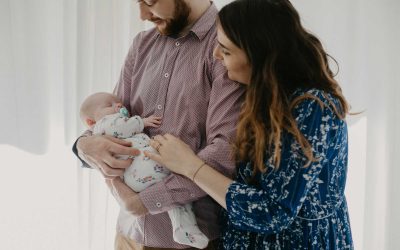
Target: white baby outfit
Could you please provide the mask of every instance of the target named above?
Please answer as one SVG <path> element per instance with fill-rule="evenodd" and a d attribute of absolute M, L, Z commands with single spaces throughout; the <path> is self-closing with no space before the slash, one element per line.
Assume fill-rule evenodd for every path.
<path fill-rule="evenodd" d="M 138 116 L 128 117 L 121 112 L 105 116 L 99 121 L 95 125 L 93 129 L 93 134 L 111 135 L 117 138 L 123 139 L 131 142 L 133 147 L 140 151 L 140 155 L 134 157 L 134 160 L 129 168 L 126 169 L 124 175 L 124 182 L 136 192 L 140 192 L 149 186 L 160 181 L 165 177 L 169 175 L 170 171 L 144 155 L 143 151 L 149 151 L 155 153 L 159 153 L 149 145 L 150 138 L 146 134 L 142 133 L 144 126 L 142 118 Z M 199 248 L 205 248 L 208 244 L 208 239 L 198 228 L 191 204 L 188 204 L 182 207 L 177 207 L 170 210 L 168 212 L 173 228 L 173 236 L 175 241 L 181 244 L 184 244 Z M 118 158 L 127 159 L 129 156 L 121 156 Z"/>

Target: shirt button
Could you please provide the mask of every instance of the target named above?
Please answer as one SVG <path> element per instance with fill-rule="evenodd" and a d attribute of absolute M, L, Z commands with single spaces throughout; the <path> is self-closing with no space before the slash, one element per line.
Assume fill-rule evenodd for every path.
<path fill-rule="evenodd" d="M 190 195 L 192 198 L 195 197 L 195 194 L 191 193 Z"/>
<path fill-rule="evenodd" d="M 159 209 L 161 207 L 161 203 L 157 202 L 156 205 Z"/>
<path fill-rule="evenodd" d="M 157 109 L 161 110 L 162 109 L 162 105 L 159 105 L 158 104 Z"/>
<path fill-rule="evenodd" d="M 180 44 L 181 43 L 177 42 L 174 44 L 178 47 Z"/>
<path fill-rule="evenodd" d="M 166 72 L 164 75 L 165 78 L 168 78 L 169 76 L 168 72 L 167 74 Z"/>

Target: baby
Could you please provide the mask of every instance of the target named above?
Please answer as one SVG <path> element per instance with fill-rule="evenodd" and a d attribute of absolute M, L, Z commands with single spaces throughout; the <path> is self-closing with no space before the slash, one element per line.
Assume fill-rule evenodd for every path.
<path fill-rule="evenodd" d="M 161 123 L 161 118 L 153 115 L 143 119 L 139 116 L 130 117 L 128 110 L 122 104 L 118 97 L 109 93 L 100 92 L 89 96 L 85 99 L 81 106 L 80 113 L 81 118 L 84 123 L 94 134 L 109 135 L 132 142 L 132 146 L 140 151 L 140 155 L 135 156 L 131 166 L 126 169 L 123 178 L 125 183 L 136 192 L 140 192 L 149 186 L 160 181 L 165 177 L 170 174 L 169 170 L 159 165 L 152 160 L 144 156 L 143 151 L 158 152 L 149 145 L 150 138 L 142 132 L 145 127 L 158 127 Z M 177 207 L 168 211 L 171 221 L 173 229 L 173 237 L 176 242 L 198 248 L 205 248 L 208 244 L 209 240 L 200 230 L 197 225 L 191 204 L 180 207 Z M 120 156 L 119 158 L 125 159 L 129 156 Z"/>

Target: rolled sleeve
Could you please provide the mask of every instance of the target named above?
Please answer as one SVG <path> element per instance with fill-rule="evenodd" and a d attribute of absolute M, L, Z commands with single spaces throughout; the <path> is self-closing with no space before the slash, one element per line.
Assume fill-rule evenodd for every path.
<path fill-rule="evenodd" d="M 164 212 L 169 210 L 177 206 L 182 206 L 193 201 L 205 196 L 207 194 L 202 190 L 190 180 L 185 177 L 175 174 L 171 174 L 162 181 L 151 186 L 139 193 L 139 195 L 144 205 L 148 210 L 150 214 L 156 214 Z"/>

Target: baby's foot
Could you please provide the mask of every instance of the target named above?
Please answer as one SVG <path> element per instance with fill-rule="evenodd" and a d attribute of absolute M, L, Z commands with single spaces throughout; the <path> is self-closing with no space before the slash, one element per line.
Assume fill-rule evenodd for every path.
<path fill-rule="evenodd" d="M 177 228 L 173 233 L 173 237 L 175 241 L 181 244 L 188 245 L 197 248 L 202 249 L 206 247 L 207 247 L 209 240 L 200 230 L 197 225 L 192 225 L 194 226 L 181 227 Z"/>

